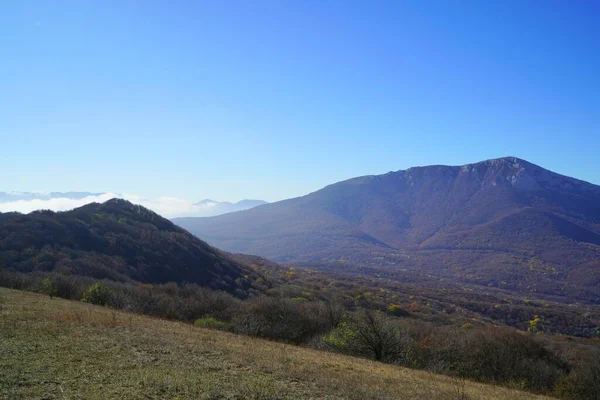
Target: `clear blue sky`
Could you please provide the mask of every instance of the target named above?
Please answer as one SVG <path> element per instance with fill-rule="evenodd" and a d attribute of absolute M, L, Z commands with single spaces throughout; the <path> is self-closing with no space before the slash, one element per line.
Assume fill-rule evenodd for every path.
<path fill-rule="evenodd" d="M 111 191 L 151 196 L 168 195 L 196 200 L 207 196 L 218 199 L 263 198 L 271 201 L 304 194 L 341 179 L 428 164 L 460 164 L 508 155 L 517 156 L 558 172 L 600 184 L 600 3 L 596 1 L 324 1 L 64 1 L 9 0 L 0 2 L 0 190 L 62 190 Z"/>

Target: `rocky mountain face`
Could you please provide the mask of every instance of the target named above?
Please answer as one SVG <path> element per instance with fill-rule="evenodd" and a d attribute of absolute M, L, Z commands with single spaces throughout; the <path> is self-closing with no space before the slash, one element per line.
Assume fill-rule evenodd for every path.
<path fill-rule="evenodd" d="M 364 176 L 337 183 L 305 196 L 213 218 L 179 219 L 177 223 L 210 243 L 230 251 L 256 254 L 285 262 L 333 263 L 342 268 L 346 265 L 367 265 L 511 290 L 539 292 L 559 296 L 574 296 L 600 302 L 600 187 L 592 184 L 552 172 L 518 158 L 507 157 L 461 166 L 425 166 L 374 176 Z"/>

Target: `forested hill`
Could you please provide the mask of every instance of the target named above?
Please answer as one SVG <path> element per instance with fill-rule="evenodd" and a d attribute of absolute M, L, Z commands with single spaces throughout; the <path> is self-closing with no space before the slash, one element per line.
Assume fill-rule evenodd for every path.
<path fill-rule="evenodd" d="M 5 269 L 22 272 L 49 271 L 123 281 L 133 281 L 146 283 L 189 282 L 234 292 L 248 289 L 257 273 L 238 256 L 233 256 L 212 247 L 168 220 L 145 208 L 120 199 L 113 199 L 102 204 L 94 203 L 66 212 L 38 211 L 29 214 L 9 213 L 0 214 L 0 266 Z"/>

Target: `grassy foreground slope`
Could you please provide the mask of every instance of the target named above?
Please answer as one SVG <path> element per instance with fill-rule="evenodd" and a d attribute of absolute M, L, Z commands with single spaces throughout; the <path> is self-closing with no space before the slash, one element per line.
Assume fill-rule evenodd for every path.
<path fill-rule="evenodd" d="M 542 397 L 508 389 L 464 381 L 365 360 L 200 328 L 187 324 L 146 317 L 35 294 L 0 288 L 0 399 L 34 398 L 39 399 L 144 399 L 231 398 L 235 399 L 338 398 L 371 399 L 533 399 Z"/>

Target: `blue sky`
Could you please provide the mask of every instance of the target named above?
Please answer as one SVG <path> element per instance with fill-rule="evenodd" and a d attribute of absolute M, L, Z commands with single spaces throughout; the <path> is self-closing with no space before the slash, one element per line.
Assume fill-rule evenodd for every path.
<path fill-rule="evenodd" d="M 308 1 L 43 1 L 11 0 L 0 3 L 0 190 L 39 191 L 111 191 L 153 197 L 166 195 L 194 200 L 210 197 L 220 200 L 259 198 L 271 201 L 301 195 L 345 178 L 431 164 L 463 164 L 512 154 L 558 172 L 600 184 L 600 4 L 595 1 Z"/>

